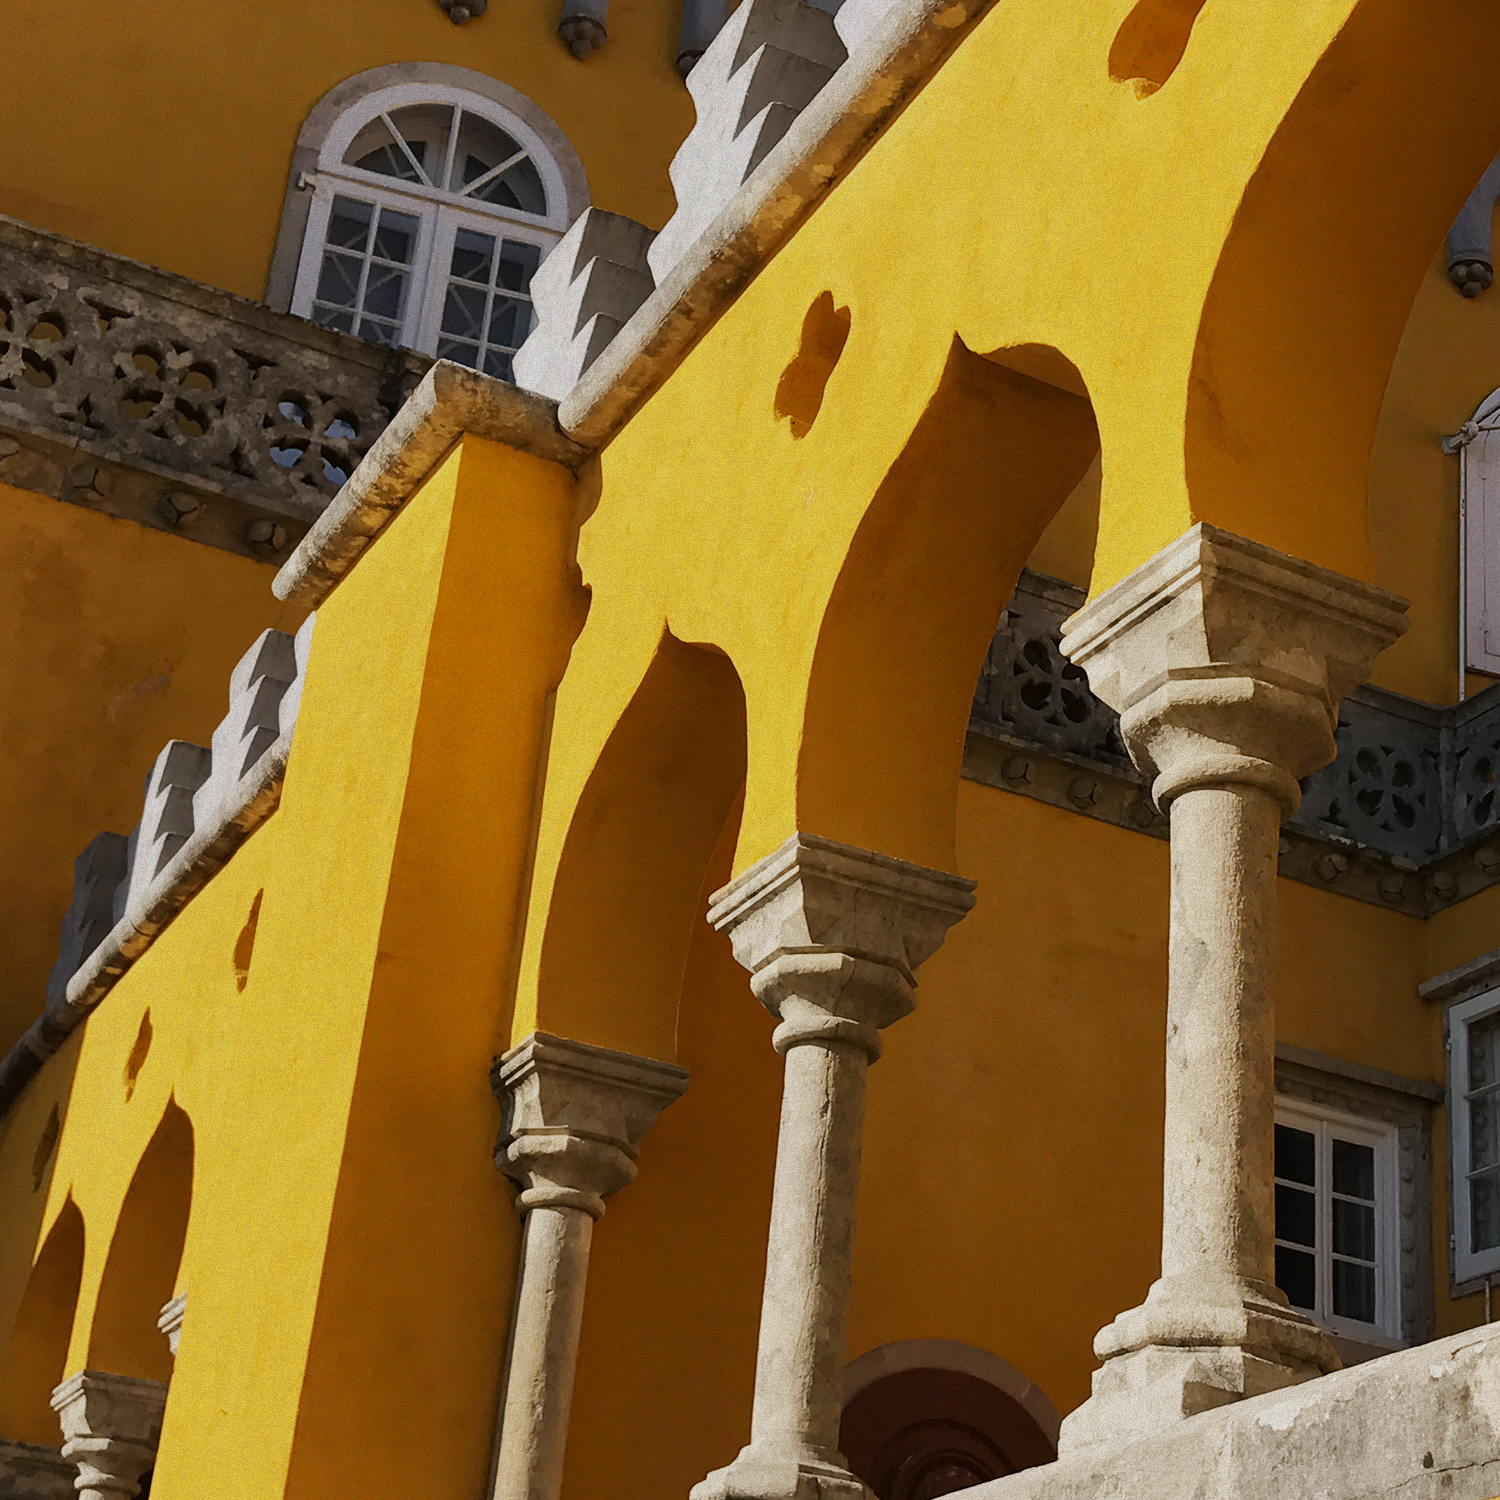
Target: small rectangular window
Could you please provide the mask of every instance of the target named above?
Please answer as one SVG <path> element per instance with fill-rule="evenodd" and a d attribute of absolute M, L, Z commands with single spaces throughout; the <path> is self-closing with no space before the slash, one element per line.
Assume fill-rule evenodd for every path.
<path fill-rule="evenodd" d="M 1401 1330 L 1394 1131 L 1371 1122 L 1286 1102 L 1278 1107 L 1275 1140 L 1276 1282 L 1291 1303 L 1335 1333 L 1355 1338 L 1399 1338 Z"/>
<path fill-rule="evenodd" d="M 1450 1116 L 1455 1281 L 1464 1282 L 1500 1272 L 1500 991 L 1493 991 L 1452 1006 L 1448 1012 Z"/>

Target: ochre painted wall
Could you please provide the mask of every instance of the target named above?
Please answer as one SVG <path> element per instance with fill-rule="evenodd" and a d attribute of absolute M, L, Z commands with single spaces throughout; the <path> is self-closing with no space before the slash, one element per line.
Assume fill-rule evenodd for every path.
<path fill-rule="evenodd" d="M 0 133 L 8 144 L 0 162 L 0 212 L 249 297 L 263 296 L 297 134 L 313 105 L 336 84 L 368 68 L 408 60 L 461 65 L 500 79 L 541 105 L 569 137 L 585 164 L 595 203 L 660 228 L 674 206 L 666 166 L 693 119 L 690 100 L 674 69 L 680 10 L 677 0 L 614 0 L 608 45 L 581 63 L 555 37 L 561 0 L 496 0 L 483 18 L 455 27 L 434 0 L 262 0 L 202 6 L 189 18 L 169 7 L 91 6 L 87 17 L 34 0 L 21 0 L 5 17 L 11 83 L 0 103 Z"/>
<path fill-rule="evenodd" d="M 9 1047 L 40 1012 L 63 915 L 72 898 L 72 861 L 98 833 L 107 829 L 127 834 L 139 818 L 144 780 L 158 752 L 172 737 L 205 744 L 228 707 L 229 676 L 235 663 L 265 627 L 294 631 L 304 613 L 278 604 L 269 591 L 273 567 L 0 483 L 0 790 L 0 819 L 6 856 L 0 863 L 0 905 L 10 914 L 0 933 L 0 1050 Z"/>

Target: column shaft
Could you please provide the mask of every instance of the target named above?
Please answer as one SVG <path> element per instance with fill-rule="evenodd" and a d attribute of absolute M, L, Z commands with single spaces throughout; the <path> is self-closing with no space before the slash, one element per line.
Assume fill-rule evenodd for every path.
<path fill-rule="evenodd" d="M 502 1421 L 500 1458 L 494 1490 L 495 1500 L 557 1500 L 561 1490 L 571 1400 L 582 1322 L 593 1222 L 589 1213 L 570 1207 L 534 1207 L 526 1215 L 506 1394 Z"/>
<path fill-rule="evenodd" d="M 805 1043 L 787 1051 L 752 1421 L 752 1445 L 773 1441 L 822 1462 L 838 1462 L 837 1454 L 868 1058 L 863 1048 L 837 1043 Z"/>
<path fill-rule="evenodd" d="M 1274 1030 L 1273 986 L 1276 856 L 1282 808 L 1269 792 L 1250 786 L 1210 786 L 1184 792 L 1171 805 L 1171 905 L 1165 1123 L 1163 1277 L 1202 1272 L 1266 1283 L 1274 1280 L 1274 1220 L 1272 1191 Z"/>

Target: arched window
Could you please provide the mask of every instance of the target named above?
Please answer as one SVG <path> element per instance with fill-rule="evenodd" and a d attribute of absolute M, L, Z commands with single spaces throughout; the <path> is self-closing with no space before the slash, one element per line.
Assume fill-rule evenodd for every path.
<path fill-rule="evenodd" d="M 298 173 L 297 190 L 310 194 L 290 311 L 383 345 L 410 347 L 509 380 L 512 356 L 531 329 L 530 281 L 535 269 L 583 206 L 543 135 L 516 112 L 477 90 L 427 81 L 402 81 L 362 93 L 338 113 L 324 133 L 311 170 Z"/>

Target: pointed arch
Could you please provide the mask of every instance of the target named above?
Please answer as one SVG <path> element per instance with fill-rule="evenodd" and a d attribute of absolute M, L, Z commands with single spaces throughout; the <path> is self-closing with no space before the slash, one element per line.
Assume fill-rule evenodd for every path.
<path fill-rule="evenodd" d="M 745 698 L 730 658 L 714 648 L 686 644 L 664 630 L 650 665 L 600 753 L 574 810 L 553 883 L 537 973 L 537 1025 L 554 1033 L 668 1061 L 675 1059 L 677 1010 L 692 933 L 703 911 L 703 884 L 717 842 L 744 780 L 746 755 Z"/>
<path fill-rule="evenodd" d="M 164 1115 L 141 1158 L 116 1221 L 90 1329 L 87 1359 L 89 1367 L 141 1378 L 167 1380 L 172 1376 L 172 1360 L 168 1344 L 156 1323 L 162 1309 L 177 1291 L 192 1201 L 195 1147 L 192 1121 L 173 1099 L 168 1102 Z"/>
<path fill-rule="evenodd" d="M 70 1195 L 55 1219 L 34 1264 L 0 1367 L 0 1435 L 11 1440 L 53 1447 L 59 1443 L 58 1422 L 49 1402 L 53 1389 L 63 1380 L 82 1276 L 87 1234 L 82 1214 Z"/>
<path fill-rule="evenodd" d="M 955 808 L 965 737 L 974 687 L 1002 609 L 1043 530 L 1089 468 L 1099 450 L 1099 436 L 1086 387 L 1074 365 L 1050 346 L 1028 345 L 982 357 L 955 337 L 943 373 L 912 435 L 863 515 L 823 615 L 808 685 L 796 773 L 797 828 L 931 866 L 952 869 Z M 741 849 L 735 863 L 741 868 L 766 849 Z"/>

